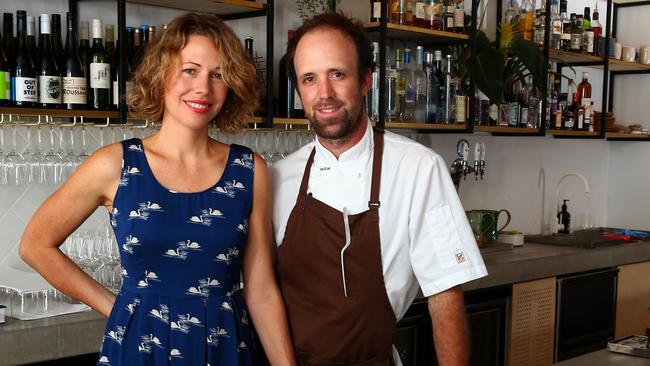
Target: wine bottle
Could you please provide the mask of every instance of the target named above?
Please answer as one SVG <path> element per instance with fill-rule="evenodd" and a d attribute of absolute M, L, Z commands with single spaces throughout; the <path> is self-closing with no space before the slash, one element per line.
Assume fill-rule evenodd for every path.
<path fill-rule="evenodd" d="M 13 20 L 13 14 L 6 12 L 3 15 L 3 44 L 6 57 L 10 67 L 12 66 L 15 58 L 16 38 L 14 37 Z"/>
<path fill-rule="evenodd" d="M 38 84 L 36 71 L 28 52 L 27 46 L 26 25 L 26 11 L 22 10 L 17 10 L 17 41 L 15 53 L 15 61 L 12 69 L 11 80 L 12 99 L 16 106 L 27 107 L 35 107 L 38 101 Z"/>
<path fill-rule="evenodd" d="M 156 27 L 154 26 L 150 26 L 148 27 L 147 40 L 147 44 L 153 43 L 156 39 L 157 36 L 156 31 Z"/>
<path fill-rule="evenodd" d="M 280 83 L 279 97 L 280 101 L 279 116 L 287 118 L 305 118 L 303 107 L 295 85 L 289 73 L 287 57 L 286 54 L 281 57 L 279 68 L 279 85 Z M 289 40 L 294 32 L 291 29 L 288 33 Z"/>
<path fill-rule="evenodd" d="M 39 18 L 40 20 L 40 28 L 39 43 L 41 46 L 40 58 L 37 62 L 36 66 L 38 78 L 39 92 L 39 105 L 44 108 L 59 108 L 61 103 L 61 75 L 54 56 L 52 47 L 51 30 L 51 22 L 49 14 L 41 14 Z"/>
<path fill-rule="evenodd" d="M 140 63 L 142 55 L 142 49 L 141 45 L 143 40 L 142 30 L 139 28 L 134 28 L 133 49 L 133 55 L 131 59 L 131 65 L 136 69 Z"/>
<path fill-rule="evenodd" d="M 107 24 L 105 27 L 105 36 L 104 47 L 108 57 L 112 64 L 114 62 L 115 57 L 115 53 L 116 47 L 115 49 L 114 24 Z"/>
<path fill-rule="evenodd" d="M 113 108 L 117 109 L 119 105 L 120 100 L 124 102 L 124 95 L 120 95 L 119 90 L 119 83 L 121 76 L 119 70 L 119 58 L 116 57 L 112 64 L 111 68 L 112 72 L 112 102 Z M 127 77 L 126 82 L 126 91 L 127 93 L 131 90 L 133 85 L 132 80 L 132 69 L 128 58 L 126 58 L 125 68 L 124 73 Z M 119 52 L 120 46 L 120 40 L 118 39 L 116 43 L 116 50 L 117 48 L 116 56 Z"/>
<path fill-rule="evenodd" d="M 81 63 L 87 77 L 89 71 L 88 59 L 90 51 L 89 36 L 89 21 L 80 21 L 80 32 L 79 49 L 78 47 Z"/>
<path fill-rule="evenodd" d="M 66 14 L 67 32 L 65 52 L 65 65 L 62 71 L 62 100 L 64 108 L 69 109 L 82 109 L 86 107 L 87 99 L 86 73 L 80 58 L 79 51 L 77 44 L 76 21 L 73 14 L 69 12 Z"/>
<path fill-rule="evenodd" d="M 6 106 L 10 105 L 11 97 L 11 86 L 10 67 L 4 48 L 4 42 L 0 36 L 0 106 Z"/>
<path fill-rule="evenodd" d="M 35 29 L 36 29 L 35 24 L 35 18 L 32 16 L 27 16 L 27 45 L 28 53 L 32 61 L 35 66 L 40 59 L 40 54 L 36 44 Z"/>
<path fill-rule="evenodd" d="M 110 89 L 111 83 L 110 62 L 103 45 L 101 19 L 92 19 L 92 29 L 93 45 L 90 51 L 89 58 L 89 70 L 88 77 L 89 83 L 88 94 L 89 106 L 91 109 L 104 110 L 109 108 L 110 104 Z"/>
<path fill-rule="evenodd" d="M 51 30 L 52 48 L 59 70 L 64 70 L 65 65 L 63 43 L 62 45 L 61 22 L 61 14 L 51 14 Z"/>

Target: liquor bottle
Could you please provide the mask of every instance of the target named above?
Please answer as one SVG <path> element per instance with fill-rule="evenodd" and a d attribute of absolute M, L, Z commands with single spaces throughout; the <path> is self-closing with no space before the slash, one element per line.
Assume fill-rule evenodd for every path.
<path fill-rule="evenodd" d="M 80 58 L 77 42 L 76 21 L 73 14 L 67 11 L 66 16 L 67 33 L 65 51 L 65 65 L 62 71 L 62 100 L 64 109 L 82 109 L 86 107 L 87 99 L 86 73 Z"/>
<path fill-rule="evenodd" d="M 404 53 L 402 49 L 399 48 L 395 50 L 395 69 L 397 73 L 396 88 L 396 100 L 398 113 L 398 120 L 402 121 L 404 117 L 405 113 L 405 101 L 407 89 L 407 73 L 404 67 Z"/>
<path fill-rule="evenodd" d="M 427 79 L 426 90 L 426 98 L 425 111 L 426 115 L 425 119 L 426 123 L 435 123 L 437 106 L 438 87 L 438 81 L 436 77 L 436 63 L 434 60 L 434 54 L 431 52 L 425 52 L 425 74 Z"/>
<path fill-rule="evenodd" d="M 398 73 L 396 67 L 397 67 L 395 62 L 391 61 L 391 56 L 390 48 L 386 45 L 386 112 L 385 117 L 387 122 L 398 121 L 400 112 L 398 100 L 397 87 Z"/>
<path fill-rule="evenodd" d="M 89 72 L 89 65 L 88 60 L 90 51 L 89 34 L 89 21 L 80 21 L 80 29 L 79 52 L 81 63 L 85 73 L 88 78 Z"/>
<path fill-rule="evenodd" d="M 40 50 L 40 58 L 37 62 L 36 66 L 38 78 L 39 92 L 38 102 L 41 107 L 46 108 L 59 108 L 61 103 L 61 75 L 52 49 L 51 28 L 50 14 L 41 14 L 39 18 L 40 20 L 40 33 L 39 38 Z"/>
<path fill-rule="evenodd" d="M 32 16 L 27 16 L 27 48 L 30 59 L 31 58 L 32 62 L 35 67 L 40 58 L 40 53 L 38 49 L 35 34 L 35 18 Z"/>
<path fill-rule="evenodd" d="M 416 46 L 416 60 L 413 70 L 413 75 L 415 83 L 415 104 L 414 121 L 420 123 L 425 123 L 427 118 L 427 77 L 424 68 L 424 46 Z"/>
<path fill-rule="evenodd" d="M 540 127 L 541 119 L 542 104 L 541 95 L 538 89 L 532 82 L 532 77 L 531 77 L 528 84 L 529 89 L 528 94 L 529 121 L 527 127 L 532 128 L 536 128 Z"/>
<path fill-rule="evenodd" d="M 26 12 L 23 10 L 17 10 L 17 41 L 15 53 L 15 62 L 12 70 L 11 81 L 12 99 L 16 106 L 27 107 L 35 107 L 38 101 L 38 83 L 36 71 L 28 53 L 26 35 Z"/>
<path fill-rule="evenodd" d="M 452 71 L 452 55 L 446 55 L 444 87 L 444 99 L 441 100 L 443 103 L 439 109 L 439 122 L 445 124 L 451 124 L 455 123 L 455 100 L 456 88 Z"/>
<path fill-rule="evenodd" d="M 61 30 L 61 14 L 51 14 L 51 31 L 52 47 L 52 51 L 56 60 L 58 69 L 61 71 L 63 70 L 65 66 L 64 53 Z"/>
<path fill-rule="evenodd" d="M 14 36 L 13 21 L 13 13 L 4 12 L 3 15 L 3 34 L 2 32 L 4 50 L 8 61 L 11 66 L 15 57 L 16 39 Z"/>
<path fill-rule="evenodd" d="M 424 27 L 431 29 L 438 30 L 442 30 L 443 26 L 442 21 L 443 7 L 442 0 L 427 0 L 425 4 L 425 19 L 426 23 Z"/>
<path fill-rule="evenodd" d="M 405 13 L 404 18 L 404 24 L 409 25 L 414 25 L 414 0 L 404 0 L 405 11 L 403 12 Z"/>
<path fill-rule="evenodd" d="M 425 10 L 426 6 L 426 1 L 424 0 L 415 0 L 414 5 L 414 25 L 420 27 L 428 27 L 428 24 Z"/>
<path fill-rule="evenodd" d="M 520 9 L 519 16 L 519 22 L 518 26 L 522 36 L 524 40 L 533 41 L 534 21 L 534 10 L 533 6 L 529 0 L 522 0 L 522 5 Z"/>
<path fill-rule="evenodd" d="M 560 49 L 568 52 L 571 48 L 571 19 L 567 15 L 567 0 L 560 0 L 560 18 L 562 23 L 562 27 L 561 42 Z"/>
<path fill-rule="evenodd" d="M 577 89 L 578 103 L 580 105 L 588 105 L 591 100 L 591 91 L 592 87 L 588 80 L 588 73 L 583 71 L 582 76 L 582 81 L 578 85 Z M 585 102 L 584 99 L 589 98 L 589 101 Z"/>
<path fill-rule="evenodd" d="M 507 24 L 512 24 L 515 19 L 516 19 L 518 15 L 514 7 L 514 0 L 509 0 L 508 8 L 507 9 L 504 15 L 504 22 L 509 23 Z"/>
<path fill-rule="evenodd" d="M 156 27 L 152 25 L 153 26 L 149 26 L 147 32 L 147 45 L 151 43 L 155 42 L 157 36 L 156 31 Z"/>
<path fill-rule="evenodd" d="M 585 7 L 584 10 L 583 21 L 582 26 L 585 31 L 591 27 L 590 21 L 591 23 L 590 13 L 590 9 L 589 7 Z"/>
<path fill-rule="evenodd" d="M 434 114 L 429 116 L 429 120 L 433 123 L 443 123 L 441 119 L 442 117 L 442 109 L 444 106 L 446 85 L 445 84 L 445 77 L 442 59 L 442 51 L 436 50 L 434 53 L 434 65 L 435 69 L 432 77 L 435 78 L 435 84 L 432 91 L 433 95 L 429 99 L 430 103 L 433 102 L 434 104 L 429 111 Z"/>
<path fill-rule="evenodd" d="M 550 48 L 555 49 L 561 49 L 562 25 L 562 20 L 559 11 L 558 4 L 558 0 L 553 0 L 551 7 L 551 25 L 550 44 Z"/>
<path fill-rule="evenodd" d="M 380 22 L 382 1 L 372 0 L 370 0 L 370 22 Z"/>
<path fill-rule="evenodd" d="M 556 121 L 558 111 L 559 95 L 558 90 L 560 86 L 559 78 L 555 78 L 555 74 L 551 73 L 549 76 L 549 84 L 548 103 L 546 121 L 547 119 L 547 128 L 556 127 L 558 126 L 551 126 L 551 123 L 555 123 Z M 561 127 L 561 118 L 560 121 L 560 126 L 557 128 Z"/>
<path fill-rule="evenodd" d="M 405 0 L 390 0 L 391 7 L 390 8 L 390 22 L 397 24 L 405 24 L 405 17 L 406 9 Z"/>
<path fill-rule="evenodd" d="M 536 10 L 535 13 L 534 27 L 533 38 L 534 43 L 542 47 L 544 43 L 545 25 L 546 15 L 545 2 L 542 2 L 542 7 Z"/>
<path fill-rule="evenodd" d="M 405 92 L 404 96 L 401 120 L 407 122 L 413 122 L 415 117 L 416 97 L 416 83 L 414 69 L 413 55 L 410 48 L 404 48 L 404 55 L 403 72 L 405 79 Z"/>
<path fill-rule="evenodd" d="M 368 116 L 372 121 L 378 121 L 379 115 L 379 71 L 377 66 L 371 76 L 371 83 L 370 88 L 366 96 L 366 108 Z M 372 55 L 373 61 L 376 65 L 379 65 L 379 42 L 372 42 L 373 51 Z"/>
<path fill-rule="evenodd" d="M 593 12 L 593 18 L 591 22 L 591 29 L 593 32 L 593 36 L 594 52 L 595 56 L 600 54 L 599 49 L 600 40 L 600 36 L 602 32 L 602 27 L 599 21 L 599 13 L 598 9 L 597 2 Z"/>
<path fill-rule="evenodd" d="M 555 116 L 554 128 L 558 130 L 559 130 L 563 129 L 564 119 L 564 115 L 566 107 L 566 94 L 563 94 L 559 96 L 558 101 L 558 105 L 557 110 Z"/>
<path fill-rule="evenodd" d="M 454 20 L 455 22 L 454 15 L 454 5 L 452 0 L 444 0 L 443 25 L 443 30 L 449 32 L 454 32 L 455 27 Z"/>
<path fill-rule="evenodd" d="M 93 44 L 88 59 L 89 63 L 88 84 L 88 104 L 91 109 L 102 110 L 108 109 L 110 105 L 110 93 L 111 81 L 110 62 L 103 45 L 101 19 L 92 19 L 92 30 Z"/>
<path fill-rule="evenodd" d="M 305 115 L 301 100 L 296 87 L 293 82 L 289 74 L 287 56 L 286 54 L 280 59 L 279 68 L 279 83 L 280 87 L 279 94 L 280 106 L 279 111 L 280 117 L 289 118 L 305 118 Z M 288 30 L 288 39 L 292 38 L 293 30 Z"/>
<path fill-rule="evenodd" d="M 462 0 L 458 0 L 454 8 L 454 31 L 457 33 L 463 33 L 465 30 L 465 18 L 464 1 Z"/>
<path fill-rule="evenodd" d="M 511 97 L 505 100 L 509 100 L 508 109 L 508 127 L 518 127 L 519 125 L 521 113 L 521 108 L 522 90 L 523 86 L 520 80 L 516 80 L 512 85 L 511 90 Z"/>
<path fill-rule="evenodd" d="M 4 50 L 4 42 L 0 36 L 0 106 L 6 106 L 10 105 L 11 99 L 11 69 Z"/>
<path fill-rule="evenodd" d="M 248 57 L 250 62 L 254 63 L 254 52 L 253 48 L 254 38 L 251 36 L 246 36 L 244 39 L 244 48 L 245 52 Z"/>
<path fill-rule="evenodd" d="M 575 13 L 572 13 L 570 17 L 571 21 L 571 31 L 570 46 L 570 50 L 574 52 L 580 52 L 581 48 L 581 34 L 582 28 L 578 26 L 577 17 Z"/>

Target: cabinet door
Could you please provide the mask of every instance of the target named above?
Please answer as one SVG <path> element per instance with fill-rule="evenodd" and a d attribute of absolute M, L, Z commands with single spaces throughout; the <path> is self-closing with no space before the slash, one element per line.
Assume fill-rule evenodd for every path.
<path fill-rule="evenodd" d="M 553 361 L 556 293 L 556 277 L 522 283 L 514 284 L 512 288 L 512 303 L 508 357 L 508 365 L 512 366 L 523 365 L 550 365 Z"/>
<path fill-rule="evenodd" d="M 646 328 L 650 327 L 650 261 L 621 266 L 619 268 L 617 300 L 616 325 L 615 336 L 617 339 L 628 335 L 644 335 Z"/>

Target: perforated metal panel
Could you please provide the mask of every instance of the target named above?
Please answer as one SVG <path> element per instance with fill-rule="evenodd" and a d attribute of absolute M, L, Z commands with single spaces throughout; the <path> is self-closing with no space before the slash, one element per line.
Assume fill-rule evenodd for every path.
<path fill-rule="evenodd" d="M 556 291 L 556 280 L 555 277 L 512 285 L 512 310 L 510 328 L 510 337 L 508 357 L 508 365 L 512 366 L 537 365 L 547 366 L 553 363 Z"/>

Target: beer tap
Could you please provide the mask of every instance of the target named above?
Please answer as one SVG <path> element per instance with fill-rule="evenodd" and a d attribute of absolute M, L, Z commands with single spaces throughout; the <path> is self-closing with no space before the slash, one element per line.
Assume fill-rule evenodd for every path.
<path fill-rule="evenodd" d="M 453 183 L 457 190 L 458 190 L 461 178 L 466 181 L 468 175 L 473 173 L 475 177 L 475 180 L 482 179 L 485 173 L 485 145 L 482 143 L 476 143 L 474 150 L 474 160 L 473 165 L 469 164 L 468 159 L 470 148 L 469 142 L 465 139 L 460 139 L 457 144 L 457 150 L 458 158 L 454 160 L 450 169 Z"/>

